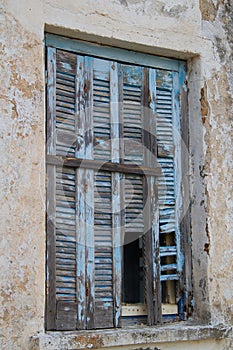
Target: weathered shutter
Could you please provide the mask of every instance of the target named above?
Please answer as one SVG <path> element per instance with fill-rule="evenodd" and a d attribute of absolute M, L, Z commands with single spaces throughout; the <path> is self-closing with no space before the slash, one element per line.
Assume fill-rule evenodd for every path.
<path fill-rule="evenodd" d="M 59 167 L 55 165 L 54 159 L 48 158 L 48 307 L 47 329 L 72 329 L 101 328 L 119 326 L 120 314 L 121 275 L 120 236 L 120 174 L 85 168 Z M 47 134 L 48 144 L 48 156 L 54 156 L 73 157 L 95 161 L 105 161 L 119 162 L 118 87 L 118 78 L 117 65 L 112 62 L 73 54 L 65 51 L 48 48 L 48 130 Z"/>
<path fill-rule="evenodd" d="M 145 92 L 144 91 L 144 76 L 142 67 L 126 65 L 121 65 L 119 85 L 121 110 L 121 148 L 121 155 L 122 161 L 126 164 L 137 165 L 139 166 L 144 164 L 143 150 L 143 101 Z M 125 241 L 125 245 L 136 240 L 144 234 L 144 224 L 143 211 L 144 207 L 143 198 L 143 176 L 141 176 L 130 174 L 125 174 L 124 179 L 123 197 L 124 199 L 124 221 L 125 225 L 124 229 Z"/>
<path fill-rule="evenodd" d="M 94 322 L 95 328 L 102 328 L 113 327 L 114 311 L 113 288 L 113 246 L 112 223 L 112 201 L 111 178 L 111 173 L 100 171 L 95 172 L 94 193 L 94 264 L 93 268 L 94 278 Z M 111 108 L 110 103 L 111 96 L 110 91 L 110 62 L 99 59 L 94 59 L 93 66 L 94 71 L 93 76 L 93 116 L 94 138 L 94 151 L 93 153 L 94 159 L 105 162 L 111 160 L 111 116 L 110 112 Z"/>
<path fill-rule="evenodd" d="M 47 171 L 48 176 L 47 199 L 47 229 L 48 233 L 47 248 L 48 258 L 47 297 L 47 329 L 66 330 L 116 327 L 120 326 L 121 306 L 121 266 L 122 262 L 121 247 L 123 241 L 132 240 L 143 237 L 143 246 L 145 266 L 145 297 L 148 309 L 148 324 L 154 324 L 160 320 L 161 309 L 160 280 L 162 284 L 162 301 L 173 303 L 174 296 L 169 301 L 167 291 L 174 289 L 171 284 L 178 280 L 182 270 L 182 257 L 180 253 L 180 241 L 178 217 L 179 205 L 178 195 L 180 190 L 175 188 L 179 182 L 177 152 L 179 144 L 174 136 L 174 125 L 178 126 L 178 95 L 177 73 L 151 68 L 146 68 L 76 54 L 48 46 L 47 63 L 48 75 L 47 94 L 48 98 L 47 145 L 48 160 Z M 131 170 L 127 175 L 127 166 L 135 164 L 139 167 L 156 167 L 157 150 L 162 173 L 158 179 L 152 175 L 133 174 Z M 61 159 L 55 156 L 74 157 L 89 161 L 90 167 L 62 165 Z M 117 163 L 123 167 L 115 168 L 112 173 L 101 168 L 106 162 Z M 116 169 L 123 169 L 121 174 Z"/>
<path fill-rule="evenodd" d="M 48 181 L 47 190 L 47 226 L 48 236 L 47 245 L 48 265 L 47 288 L 48 292 L 47 313 L 47 329 L 76 329 L 77 317 L 76 280 L 76 259 L 77 255 L 76 234 L 76 174 L 75 169 L 48 164 L 47 167 Z M 75 86 L 76 66 L 76 55 L 49 48 L 48 49 L 48 103 L 47 140 L 47 151 L 50 156 L 60 155 L 65 156 L 75 154 L 76 106 L 76 90 Z"/>
<path fill-rule="evenodd" d="M 143 260 L 143 272 L 139 268 L 137 278 L 143 279 L 143 290 L 139 291 L 141 302 L 147 304 L 148 326 L 157 322 L 158 312 L 156 309 L 157 301 L 155 297 L 159 292 L 157 285 L 156 247 L 158 244 L 158 232 L 157 187 L 156 180 L 153 176 L 125 174 L 124 179 L 123 197 L 124 199 L 124 244 L 131 244 L 141 237 L 141 248 L 134 244 L 135 254 L 139 254 L 138 258 Z M 122 134 L 123 140 L 121 143 L 121 158 L 125 164 L 135 164 L 139 167 L 146 166 L 152 168 L 156 165 L 155 112 L 154 108 L 155 100 L 155 84 L 150 77 L 154 70 L 138 66 L 122 65 L 120 79 L 120 91 Z M 124 258 L 124 264 L 130 263 L 126 255 Z M 127 280 L 129 276 L 124 276 L 124 282 L 127 287 Z M 126 300 L 129 298 L 125 295 Z"/>
<path fill-rule="evenodd" d="M 159 214 L 160 250 L 160 277 L 162 288 L 162 301 L 165 303 L 176 304 L 177 300 L 177 296 L 174 291 L 178 289 L 175 283 L 179 278 L 182 268 L 180 246 L 179 215 L 179 202 L 180 182 L 178 170 L 179 154 L 179 114 L 177 84 L 177 73 L 166 71 L 156 70 L 156 127 L 158 146 L 158 161 L 161 167 L 162 174 L 158 179 Z"/>
<path fill-rule="evenodd" d="M 98 171 L 95 175 L 95 207 L 94 214 L 95 236 L 95 266 L 94 264 L 95 282 L 94 292 L 95 294 L 95 308 L 94 312 L 95 328 L 104 328 L 113 327 L 114 311 L 113 288 L 113 245 L 112 238 L 113 240 L 112 231 L 112 204 L 111 173 Z"/>
<path fill-rule="evenodd" d="M 94 278 L 94 328 L 106 328 L 119 327 L 121 290 L 121 267 L 120 244 L 121 239 L 120 216 L 120 174 L 116 172 L 113 173 L 101 171 L 101 167 L 95 174 L 94 233 L 94 253 L 95 259 L 93 268 Z M 110 61 L 98 59 L 93 59 L 93 119 L 94 141 L 94 150 L 93 154 L 94 160 L 105 162 L 119 162 L 119 148 L 118 101 L 118 67 L 116 63 Z"/>

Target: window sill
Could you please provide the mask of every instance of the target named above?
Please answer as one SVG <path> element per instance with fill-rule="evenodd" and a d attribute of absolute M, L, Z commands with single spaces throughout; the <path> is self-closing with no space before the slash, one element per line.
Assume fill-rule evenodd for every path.
<path fill-rule="evenodd" d="M 64 349 L 68 350 L 91 349 L 107 349 L 113 347 L 126 347 L 132 345 L 143 345 L 148 344 L 153 345 L 170 342 L 187 341 L 214 339 L 221 339 L 229 337 L 232 337 L 232 329 L 233 328 L 221 325 L 217 326 L 201 325 L 196 325 L 180 322 L 176 324 L 170 324 L 153 327 L 129 327 L 126 329 L 113 329 L 90 331 L 74 331 L 70 332 L 66 331 L 60 332 L 57 331 L 40 334 L 31 338 L 30 345 L 30 350 L 53 350 Z"/>

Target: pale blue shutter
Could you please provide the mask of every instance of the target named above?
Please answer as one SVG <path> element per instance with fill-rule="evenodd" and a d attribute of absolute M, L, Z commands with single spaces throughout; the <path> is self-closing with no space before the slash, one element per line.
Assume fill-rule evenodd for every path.
<path fill-rule="evenodd" d="M 180 249 L 180 230 L 179 226 L 180 194 L 180 188 L 181 184 L 179 164 L 180 151 L 180 147 L 179 110 L 179 96 L 178 73 L 160 70 L 156 70 L 156 127 L 158 147 L 158 161 L 161 166 L 162 174 L 158 179 L 159 216 L 160 248 L 160 277 L 162 289 L 162 302 L 167 303 L 175 304 L 179 295 L 179 281 L 182 271 L 182 253 Z"/>
<path fill-rule="evenodd" d="M 47 166 L 48 182 L 47 191 L 47 252 L 48 256 L 47 279 L 47 289 L 48 293 L 47 310 L 47 329 L 76 329 L 77 319 L 77 259 L 76 230 L 77 226 L 76 219 L 76 173 L 75 169 L 59 166 L 49 163 Z M 76 55 L 60 51 L 53 48 L 48 48 L 48 93 L 47 148 L 48 156 L 74 156 L 76 144 L 75 142 L 76 120 Z"/>
<path fill-rule="evenodd" d="M 179 162 L 177 150 L 179 145 L 174 132 L 174 125 L 179 130 L 179 94 L 178 73 L 172 70 L 157 69 L 115 62 L 111 60 L 96 58 L 48 47 L 48 112 L 47 135 L 48 163 L 47 167 L 48 179 L 48 222 L 48 268 L 47 329 L 82 329 L 120 327 L 121 305 L 122 262 L 121 247 L 123 241 L 132 240 L 142 237 L 142 247 L 144 263 L 143 279 L 144 295 L 148 308 L 148 325 L 160 321 L 161 301 L 174 303 L 175 295 L 168 301 L 168 291 L 175 290 L 172 285 L 178 281 L 182 273 L 182 255 L 180 249 L 180 235 L 178 218 L 180 194 Z M 109 163 L 122 165 L 120 172 L 116 168 L 112 171 L 103 170 L 100 166 Z M 136 173 L 125 166 L 145 167 L 145 174 Z M 157 178 L 156 169 L 156 156 L 162 170 L 162 175 Z M 162 285 L 162 297 L 160 291 L 160 280 Z M 86 165 L 82 168 L 82 158 Z"/>

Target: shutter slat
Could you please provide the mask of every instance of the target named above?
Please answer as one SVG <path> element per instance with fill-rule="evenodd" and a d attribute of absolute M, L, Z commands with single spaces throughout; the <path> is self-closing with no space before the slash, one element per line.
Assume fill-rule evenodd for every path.
<path fill-rule="evenodd" d="M 162 176 L 158 178 L 159 207 L 160 205 L 159 220 L 160 238 L 162 245 L 160 248 L 160 254 L 161 274 L 160 278 L 161 282 L 167 283 L 165 287 L 162 283 L 162 288 L 166 288 L 166 298 L 169 293 L 171 300 L 175 300 L 177 296 L 174 283 L 165 281 L 175 281 L 179 279 L 177 272 L 178 271 L 179 239 L 178 241 L 179 231 L 177 221 L 177 204 L 176 191 L 175 154 L 178 150 L 174 146 L 174 122 L 178 116 L 176 114 L 179 107 L 175 107 L 174 102 L 174 76 L 172 72 L 168 72 L 157 70 L 157 76 L 156 80 L 157 88 L 156 111 L 158 115 L 156 126 L 157 126 L 158 150 L 158 161 L 162 169 Z"/>
<path fill-rule="evenodd" d="M 176 274 L 171 274 L 169 275 L 161 275 L 160 278 L 161 282 L 166 281 L 174 281 L 179 279 L 178 275 Z"/>

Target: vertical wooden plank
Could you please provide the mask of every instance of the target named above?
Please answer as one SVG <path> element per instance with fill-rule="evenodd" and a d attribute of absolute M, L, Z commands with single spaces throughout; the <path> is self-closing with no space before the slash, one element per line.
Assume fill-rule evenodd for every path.
<path fill-rule="evenodd" d="M 153 271 L 152 269 L 153 277 L 153 295 L 154 317 L 154 324 L 161 323 L 162 317 L 162 301 L 161 294 L 160 271 L 160 261 L 159 226 L 159 217 L 158 194 L 158 186 L 156 177 L 151 177 L 150 180 L 151 202 L 151 229 L 152 251 L 152 263 Z"/>
<path fill-rule="evenodd" d="M 159 212 L 158 189 L 158 179 L 152 176 L 150 180 L 151 192 L 151 222 L 152 244 L 154 253 L 153 266 L 153 274 L 154 282 L 153 280 L 154 288 L 153 286 L 154 309 L 154 323 L 160 323 L 162 318 L 162 301 L 161 294 L 160 271 L 160 251 Z M 149 128 L 150 138 L 150 149 L 151 153 L 150 164 L 151 168 L 157 161 L 157 141 L 156 137 L 157 133 L 156 126 L 156 70 L 151 68 L 149 70 L 149 95 L 150 97 L 149 104 L 151 111 L 151 115 Z"/>
<path fill-rule="evenodd" d="M 147 277 L 147 293 L 148 315 L 148 325 L 152 325 L 161 321 L 161 298 L 160 275 L 159 237 L 159 221 L 158 198 L 157 181 L 153 176 L 147 177 L 148 195 L 147 193 L 148 199 L 146 205 L 146 223 L 150 225 L 147 229 L 146 246 L 150 251 L 150 257 L 147 257 L 147 264 L 148 268 Z M 148 80 L 149 86 L 149 97 L 148 104 L 151 110 L 150 117 L 146 121 L 145 129 L 148 130 L 149 140 L 149 153 L 147 166 L 153 166 L 156 159 L 156 144 L 155 135 L 156 131 L 155 124 L 155 108 L 156 86 L 156 77 L 154 69 L 150 68 Z"/>
<path fill-rule="evenodd" d="M 114 297 L 113 295 L 114 303 L 114 326 L 118 328 L 121 324 L 121 293 L 122 285 L 121 262 L 122 258 L 121 249 L 122 234 L 121 229 L 122 225 L 121 220 L 121 177 L 120 173 L 114 172 L 112 174 L 112 209 L 113 253 L 113 289 Z M 120 143 L 119 120 L 119 105 L 118 101 L 119 97 L 118 88 L 118 67 L 117 63 L 112 62 L 110 70 L 110 76 L 111 116 L 111 161 L 119 163 L 120 157 Z"/>
<path fill-rule="evenodd" d="M 150 123 L 151 111 L 149 107 L 150 92 L 149 89 L 149 69 L 147 68 L 143 68 L 143 82 L 142 91 L 143 89 L 142 98 L 142 105 L 143 117 L 142 124 L 143 130 L 142 134 L 143 154 L 143 164 L 146 166 L 150 166 L 150 161 L 151 157 L 150 150 Z"/>
<path fill-rule="evenodd" d="M 123 107 L 123 76 L 122 65 L 120 64 L 118 64 L 118 98 L 119 120 L 118 118 L 119 126 L 119 163 L 123 163 L 124 155 L 124 144 L 123 121 L 123 112 L 124 114 Z"/>
<path fill-rule="evenodd" d="M 143 252 L 144 256 L 145 272 L 145 297 L 147 308 L 147 325 L 154 325 L 154 302 L 153 298 L 154 276 L 153 269 L 154 251 L 152 243 L 151 211 L 151 188 L 150 177 L 144 176 L 143 183 L 144 216 L 144 227 Z M 150 128 L 149 103 L 149 80 L 148 69 L 144 68 L 143 73 L 143 87 L 142 102 L 144 109 L 143 121 L 143 125 L 144 133 L 143 131 L 144 161 L 144 165 L 147 166 L 150 164 L 150 136 L 149 132 Z"/>
<path fill-rule="evenodd" d="M 51 165 L 47 165 L 47 231 L 47 277 L 46 281 L 47 291 L 47 300 L 46 311 L 47 321 L 46 327 L 48 330 L 52 330 L 56 328 L 56 322 L 55 324 L 56 314 L 56 257 L 55 253 L 56 245 L 56 230 L 55 221 L 56 201 L 55 197 L 56 189 L 56 167 Z M 47 154 L 55 155 L 56 135 L 55 129 L 56 105 L 56 92 L 55 88 L 56 76 L 56 49 L 48 47 L 47 52 L 47 69 L 48 73 L 47 92 Z"/>
<path fill-rule="evenodd" d="M 145 282 L 145 297 L 147 308 L 147 323 L 149 326 L 154 324 L 154 307 L 153 296 L 154 276 L 153 269 L 154 251 L 152 246 L 151 213 L 150 208 L 151 210 L 150 195 L 150 178 L 145 176 L 144 175 L 143 184 L 143 188 L 144 210 L 144 226 L 143 249 L 144 260 Z"/>
<path fill-rule="evenodd" d="M 180 81 L 180 94 L 181 116 L 181 134 L 182 144 L 181 151 L 182 173 L 182 183 L 183 195 L 182 199 L 183 211 L 184 216 L 180 225 L 180 229 L 183 234 L 183 243 L 181 240 L 181 249 L 184 253 L 184 275 L 181 287 L 184 292 L 185 290 L 185 309 L 187 317 L 191 315 L 192 311 L 192 264 L 191 240 L 190 207 L 190 198 L 189 167 L 189 123 L 188 100 L 188 91 L 187 86 L 184 85 L 185 73 L 184 66 L 185 65 L 181 64 L 179 73 Z"/>
<path fill-rule="evenodd" d="M 124 157 L 124 147 L 123 124 L 123 75 L 122 68 L 121 64 L 118 64 L 118 108 L 119 138 L 119 163 L 123 163 Z M 121 279 L 120 283 L 121 291 L 121 296 L 122 298 L 123 288 L 123 282 L 124 284 L 123 277 L 124 279 L 123 272 L 123 254 L 125 234 L 125 196 L 124 198 L 125 192 L 125 175 L 121 173 L 120 178 L 121 183 L 120 186 L 120 214 L 121 236 L 121 243 L 120 241 L 121 248 L 121 252 L 120 250 L 121 256 L 120 268 L 121 270 Z M 122 319 L 120 318 L 119 322 L 119 326 L 123 325 L 122 324 Z M 122 313 L 122 304 L 121 305 L 121 315 Z M 122 299 L 121 302 L 122 303 Z"/>
<path fill-rule="evenodd" d="M 95 283 L 94 274 L 95 270 L 94 268 L 95 264 L 94 259 L 94 171 L 91 169 L 86 169 L 85 178 L 85 212 L 86 234 L 86 315 L 87 329 L 90 329 L 94 328 L 94 315 L 95 309 L 94 305 L 95 291 Z M 85 159 L 93 159 L 93 59 L 90 57 L 85 57 L 85 87 L 84 85 L 85 98 Z"/>
<path fill-rule="evenodd" d="M 56 149 L 56 124 L 55 126 L 56 120 L 56 49 L 54 48 L 48 47 L 47 50 L 47 72 L 48 76 L 47 87 L 47 138 L 46 142 L 47 150 L 47 154 L 51 155 L 55 155 Z"/>
<path fill-rule="evenodd" d="M 77 261 L 77 329 L 86 329 L 86 291 L 85 287 L 86 279 L 86 270 L 85 266 L 86 260 L 85 256 L 86 248 L 86 240 L 85 217 L 85 169 L 80 168 L 76 170 L 76 216 L 77 214 L 76 223 Z M 77 144 L 75 156 L 79 158 L 85 158 L 85 105 L 84 84 L 85 86 L 84 67 L 84 57 L 80 56 L 77 56 L 76 90 L 76 116 Z"/>
<path fill-rule="evenodd" d="M 147 106 L 149 106 L 149 118 L 147 127 L 148 129 L 150 141 L 149 146 L 150 155 L 148 165 L 150 167 L 157 165 L 157 149 L 156 128 L 156 70 L 151 68 L 150 67 L 148 74 L 149 98 Z"/>
<path fill-rule="evenodd" d="M 181 138 L 180 115 L 180 88 L 179 75 L 176 71 L 173 74 L 173 93 L 172 97 L 173 113 L 173 131 L 174 147 L 175 151 L 174 156 L 174 177 L 176 186 L 174 187 L 175 193 L 175 215 L 176 223 L 175 221 L 176 233 L 176 238 L 177 260 L 177 272 L 179 280 L 178 291 L 178 295 L 179 299 L 182 299 L 183 290 L 182 292 L 183 278 L 184 255 L 181 249 L 181 239 L 180 224 L 182 209 L 182 187 L 181 158 Z M 183 314 L 183 310 L 179 307 L 179 314 Z M 179 304 L 183 306 L 183 302 Z"/>

